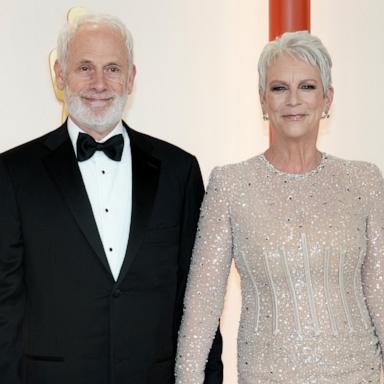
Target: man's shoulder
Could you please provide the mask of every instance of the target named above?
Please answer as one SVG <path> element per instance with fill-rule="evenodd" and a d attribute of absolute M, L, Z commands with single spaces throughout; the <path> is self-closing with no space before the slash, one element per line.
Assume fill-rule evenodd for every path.
<path fill-rule="evenodd" d="M 44 143 L 47 143 L 49 137 L 53 135 L 65 134 L 65 127 L 62 126 L 41 136 L 31 140 L 12 148 L 5 151 L 0 154 L 1 157 L 6 160 L 19 159 L 26 159 L 40 156 L 41 154 L 46 152 L 47 148 Z"/>
<path fill-rule="evenodd" d="M 171 159 L 187 160 L 190 161 L 195 159 L 195 156 L 183 149 L 171 143 L 153 136 L 137 131 L 129 127 L 128 127 L 130 139 L 136 144 L 142 147 L 142 149 L 151 151 L 152 155 L 160 159 L 160 160 Z"/>

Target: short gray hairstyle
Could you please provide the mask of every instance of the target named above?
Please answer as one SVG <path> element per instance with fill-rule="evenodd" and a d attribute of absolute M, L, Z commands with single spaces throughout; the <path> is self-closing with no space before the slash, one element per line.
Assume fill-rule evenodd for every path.
<path fill-rule="evenodd" d="M 92 24 L 106 26 L 114 30 L 120 34 L 127 48 L 128 54 L 128 65 L 130 70 L 134 63 L 133 40 L 132 36 L 130 32 L 122 21 L 116 17 L 104 14 L 86 14 L 81 16 L 72 22 L 65 25 L 58 36 L 57 45 L 57 54 L 58 60 L 62 68 L 65 70 L 68 53 L 68 48 L 71 41 L 81 26 Z"/>
<path fill-rule="evenodd" d="M 319 68 L 324 94 L 327 92 L 332 83 L 331 73 L 332 61 L 330 56 L 327 50 L 319 38 L 306 31 L 300 31 L 296 32 L 287 32 L 275 40 L 268 43 L 264 48 L 260 56 L 258 65 L 259 79 L 259 92 L 264 93 L 266 89 L 267 74 L 268 68 L 276 59 L 282 55 L 289 55 L 295 58 L 306 62 Z"/>

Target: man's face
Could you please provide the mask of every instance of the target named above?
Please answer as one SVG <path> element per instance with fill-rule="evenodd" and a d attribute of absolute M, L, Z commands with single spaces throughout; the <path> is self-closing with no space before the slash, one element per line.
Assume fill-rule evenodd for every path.
<path fill-rule="evenodd" d="M 69 45 L 65 69 L 57 61 L 55 68 L 58 88 L 64 90 L 65 98 L 70 116 L 78 126 L 88 133 L 93 133 L 97 136 L 106 136 L 121 119 L 128 95 L 132 92 L 135 73 L 134 65 L 129 69 L 128 51 L 119 33 L 107 26 L 90 24 L 79 28 Z"/>

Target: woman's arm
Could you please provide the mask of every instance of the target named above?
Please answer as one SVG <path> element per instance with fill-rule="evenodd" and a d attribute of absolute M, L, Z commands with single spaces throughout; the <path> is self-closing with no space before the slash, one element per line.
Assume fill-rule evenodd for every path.
<path fill-rule="evenodd" d="M 369 213 L 367 221 L 367 253 L 364 261 L 362 277 L 363 286 L 368 308 L 378 337 L 382 348 L 384 347 L 384 182 L 381 174 L 377 166 L 369 165 L 370 168 L 366 171 L 367 182 L 365 186 L 369 195 Z"/>
<path fill-rule="evenodd" d="M 184 304 L 185 308 L 181 327 L 179 332 L 178 347 L 176 362 L 176 384 L 202 384 L 204 380 L 204 370 L 207 359 L 217 328 L 223 307 L 225 290 L 232 257 L 232 234 L 229 211 L 228 194 L 229 190 L 226 184 L 224 170 L 216 168 L 211 175 L 206 194 L 203 202 L 187 286 Z"/>

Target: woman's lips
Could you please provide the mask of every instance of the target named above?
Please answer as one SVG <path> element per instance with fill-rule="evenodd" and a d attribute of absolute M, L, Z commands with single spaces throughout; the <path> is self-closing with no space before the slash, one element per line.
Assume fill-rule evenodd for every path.
<path fill-rule="evenodd" d="M 306 114 L 286 114 L 282 116 L 284 117 L 282 118 L 284 118 L 288 120 L 297 121 L 301 120 L 305 118 Z"/>

